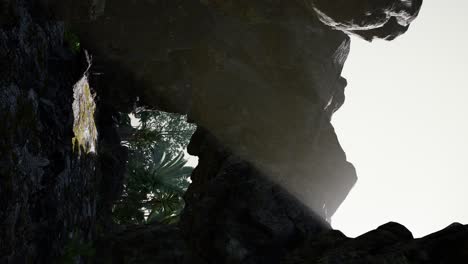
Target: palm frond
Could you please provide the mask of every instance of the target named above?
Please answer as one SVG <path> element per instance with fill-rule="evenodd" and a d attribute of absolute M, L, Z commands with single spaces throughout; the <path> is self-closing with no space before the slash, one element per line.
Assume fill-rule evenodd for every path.
<path fill-rule="evenodd" d="M 129 152 L 128 169 L 122 197 L 113 210 L 115 218 L 121 223 L 138 223 L 156 221 L 163 223 L 172 223 L 176 221 L 184 206 L 184 202 L 182 197 L 190 182 L 189 178 L 193 168 L 187 166 L 184 150 L 195 129 L 194 125 L 185 122 L 185 117 L 175 114 L 147 110 L 139 108 L 134 114 L 136 118 L 140 118 L 140 124 L 133 136 L 128 140 Z M 122 118 L 122 124 L 128 127 L 129 120 Z"/>

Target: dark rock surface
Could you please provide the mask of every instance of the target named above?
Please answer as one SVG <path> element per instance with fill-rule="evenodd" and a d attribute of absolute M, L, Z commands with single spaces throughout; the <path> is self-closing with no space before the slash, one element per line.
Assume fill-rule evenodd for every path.
<path fill-rule="evenodd" d="M 102 208 L 108 193 L 113 192 L 107 188 L 101 188 L 103 175 L 108 173 L 118 175 L 124 173 L 121 168 L 115 169 L 117 161 L 103 162 L 104 156 L 96 157 L 95 153 L 89 153 L 72 145 L 74 119 L 72 105 L 74 98 L 73 92 L 74 84 L 84 75 L 87 65 L 74 55 L 63 40 L 64 26 L 62 22 L 53 20 L 44 14 L 34 1 L 2 1 L 2 15 L 0 31 L 0 229 L 0 263 L 50 263 L 56 261 L 66 261 L 83 262 L 89 255 L 82 249 L 92 246 L 101 212 L 96 208 Z M 99 129 L 106 140 L 102 140 L 101 148 L 111 145 L 119 149 L 109 156 L 116 157 L 124 155 L 117 135 L 113 137 L 103 129 Z M 105 119 L 108 112 L 101 111 L 98 115 L 101 119 Z M 112 126 L 107 126 L 107 130 L 112 131 Z M 104 122 L 97 127 L 104 127 Z M 118 161 L 120 167 L 123 161 Z"/>
<path fill-rule="evenodd" d="M 91 241 L 95 222 L 95 193 L 94 168 L 96 161 L 92 155 L 82 155 L 79 159 L 72 150 L 73 124 L 72 104 L 73 98 L 73 85 L 84 71 L 74 59 L 62 43 L 63 25 L 57 22 L 41 21 L 30 13 L 29 5 L 20 1 L 10 7 L 9 17 L 0 30 L 0 112 L 1 116 L 0 129 L 0 256 L 0 262 L 22 263 L 45 262 L 56 259 L 63 253 L 65 244 L 72 239 L 85 242 Z"/>
<path fill-rule="evenodd" d="M 182 236 L 181 232 L 177 227 L 155 224 L 140 226 L 129 226 L 122 230 L 116 232 L 110 236 L 98 241 L 96 249 L 98 253 L 94 261 L 96 263 L 114 264 L 125 263 L 133 263 L 144 264 L 157 263 L 180 264 L 200 264 L 204 263 L 197 256 L 192 254 Z"/>
<path fill-rule="evenodd" d="M 330 218 L 345 198 L 357 179 L 353 165 L 348 163 L 330 122 L 331 115 L 343 104 L 346 81 L 340 74 L 349 51 L 349 38 L 342 32 L 333 30 L 319 22 L 315 15 L 293 1 L 241 1 L 228 3 L 213 1 L 180 1 L 117 1 L 107 4 L 100 16 L 94 18 L 64 11 L 60 12 L 69 25 L 75 29 L 83 43 L 93 54 L 97 67 L 102 67 L 102 80 L 108 88 L 103 95 L 113 102 L 131 101 L 138 97 L 142 104 L 166 111 L 188 114 L 191 120 L 209 130 L 219 141 L 242 159 L 247 160 L 271 180 L 280 184 L 324 218 Z M 78 4 L 71 1 L 69 10 Z M 66 6 L 50 8 L 60 10 Z"/>
<path fill-rule="evenodd" d="M 137 96 L 142 103 L 167 112 L 188 113 L 191 100 L 191 85 L 190 76 L 187 70 L 189 66 L 188 53 L 199 39 L 210 31 L 212 24 L 212 17 L 207 7 L 197 1 L 192 0 L 124 1 L 107 1 L 50 0 L 48 4 L 49 12 L 55 13 L 59 18 L 64 20 L 66 25 L 79 36 L 82 45 L 92 52 L 94 59 L 94 64 L 99 68 L 101 81 L 108 87 L 105 95 L 112 102 L 117 101 L 132 106 Z M 105 8 L 96 16 L 92 16 L 94 6 L 93 2 L 102 2 Z"/>
<path fill-rule="evenodd" d="M 330 218 L 344 199 L 356 181 L 354 167 L 348 163 L 330 122 L 331 116 L 343 103 L 346 80 L 341 77 L 341 71 L 348 54 L 350 41 L 344 33 L 329 29 L 294 2 L 276 1 L 271 2 L 263 1 L 245 3 L 241 1 L 237 9 L 231 6 L 220 6 L 212 12 L 214 24 L 212 30 L 200 39 L 200 43 L 193 48 L 191 60 L 192 70 L 192 99 L 189 117 L 216 137 L 221 143 L 242 159 L 250 163 L 266 177 L 282 186 L 323 218 Z"/>
<path fill-rule="evenodd" d="M 356 180 L 354 168 L 349 164 L 330 123 L 331 115 L 343 104 L 346 81 L 340 74 L 349 51 L 350 39 L 341 31 L 358 34 L 369 40 L 375 37 L 391 39 L 404 32 L 420 10 L 421 1 L 335 1 L 225 0 L 59 1 L 9 0 L 0 2 L 0 215 L 0 263 L 207 263 L 296 263 L 468 263 L 468 227 L 458 223 L 422 239 L 414 239 L 407 229 L 397 223 L 390 223 L 354 239 L 332 229 L 327 221 L 343 201 Z M 118 112 L 129 112 L 138 97 L 141 105 L 188 115 L 200 126 L 191 141 L 189 152 L 200 157 L 200 162 L 192 176 L 192 183 L 186 195 L 186 207 L 179 226 L 158 225 L 114 227 L 111 220 L 112 203 L 121 191 L 127 157 L 115 126 Z M 73 87 L 86 74 L 96 96 L 97 147 L 93 153 L 74 147 Z M 70 30 L 77 34 L 80 42 L 94 56 L 91 69 L 64 43 L 63 38 Z"/>
<path fill-rule="evenodd" d="M 322 263 L 347 263 L 351 264 L 360 263 L 409 263 L 413 264 L 434 263 L 450 263 L 457 264 L 466 263 L 468 259 L 468 226 L 455 223 L 440 231 L 419 239 L 413 239 L 411 232 L 402 225 L 390 222 L 374 230 L 353 239 L 348 238 L 338 231 L 333 230 L 314 237 L 304 244 L 302 248 L 291 254 L 284 260 L 283 264 Z"/>
<path fill-rule="evenodd" d="M 317 12 L 320 20 L 324 23 L 334 28 L 358 35 L 369 41 L 375 38 L 390 40 L 394 39 L 407 31 L 411 23 L 417 16 L 422 5 L 423 0 L 409 0 L 405 1 L 399 0 L 305 0 L 306 5 Z"/>
<path fill-rule="evenodd" d="M 181 222 L 181 228 L 187 240 L 195 252 L 209 263 L 277 263 L 288 251 L 302 243 L 305 238 L 330 229 L 329 224 L 291 195 L 286 190 L 263 175 L 250 164 L 242 160 L 220 145 L 214 137 L 203 129 L 198 128 L 193 137 L 189 148 L 190 154 L 199 156 L 199 164 L 192 175 L 192 183 L 184 198 L 187 204 Z"/>

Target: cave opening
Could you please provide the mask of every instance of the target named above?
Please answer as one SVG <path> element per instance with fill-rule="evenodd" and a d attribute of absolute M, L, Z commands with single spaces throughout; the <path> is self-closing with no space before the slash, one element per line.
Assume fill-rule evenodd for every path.
<path fill-rule="evenodd" d="M 398 81 L 407 82 L 414 74 L 419 80 L 427 79 L 428 68 L 410 66 L 398 57 L 384 59 L 389 68 L 377 67 L 390 52 L 381 49 L 366 66 L 351 74 L 343 71 L 351 46 L 350 35 L 357 35 L 369 41 L 376 38 L 392 40 L 406 32 L 419 11 L 423 0 L 394 1 L 342 0 L 237 0 L 58 1 L 4 0 L 0 24 L 0 113 L 0 175 L 0 263 L 101 263 L 248 264 L 357 263 L 464 263 L 455 260 L 468 258 L 468 226 L 456 223 L 434 234 L 417 240 L 404 225 L 380 219 L 377 228 L 355 238 L 335 219 L 333 228 L 329 219 L 348 210 L 368 232 L 368 219 L 377 216 L 377 210 L 358 210 L 340 205 L 352 199 L 358 188 L 348 195 L 358 179 L 352 161 L 356 161 L 362 182 L 366 182 L 364 171 L 354 149 L 360 149 L 385 165 L 373 162 L 374 166 L 391 173 L 383 179 L 374 174 L 371 200 L 383 213 L 415 230 L 408 222 L 394 218 L 394 200 L 409 203 L 407 215 L 429 211 L 417 207 L 416 202 L 442 190 L 454 190 L 444 186 L 447 165 L 454 150 L 459 150 L 465 137 L 436 144 L 436 136 L 413 129 L 415 123 L 435 122 L 439 130 L 454 131 L 454 120 L 465 120 L 462 108 L 466 97 L 458 90 L 446 90 L 447 80 L 455 77 L 448 74 L 436 84 L 443 89 L 405 91 Z M 414 174 L 395 160 L 413 147 L 403 137 L 419 140 L 420 154 L 404 159 L 407 165 L 419 160 L 430 164 L 417 166 L 424 172 L 432 172 L 430 165 L 439 164 L 438 177 L 425 177 L 415 191 L 408 176 L 402 185 L 393 176 Z M 347 143 L 345 137 L 354 133 L 343 132 L 332 116 L 343 106 L 346 83 L 349 103 L 336 116 L 348 114 L 354 129 L 366 127 L 371 134 L 387 136 L 375 141 L 361 132 L 366 144 Z M 447 64 L 437 60 L 435 41 L 403 48 L 423 57 L 416 60 L 440 74 Z M 368 105 L 356 99 L 359 84 L 354 77 L 361 73 L 373 83 L 379 93 L 360 114 L 349 110 L 353 104 Z M 396 130 L 375 130 L 377 122 L 365 114 L 377 114 L 386 104 L 393 106 L 390 110 L 413 118 L 406 122 L 396 122 L 387 117 L 384 123 L 395 124 Z M 445 214 L 463 211 L 463 198 L 445 208 Z M 373 142 L 391 143 L 399 150 L 385 157 L 385 148 Z M 91 68 L 83 64 L 85 50 L 93 54 L 96 63 Z M 421 110 L 428 106 L 439 109 L 431 118 L 422 118 Z M 463 89 L 464 66 L 452 71 Z M 425 101 L 424 94 L 445 89 L 447 93 Z M 431 25 L 421 38 L 433 37 L 438 24 Z M 197 155 L 200 161 L 195 170 L 188 165 L 196 164 L 186 154 Z M 438 154 L 439 160 L 430 162 L 426 154 Z M 442 102 L 450 102 L 449 112 L 442 112 Z M 422 196 L 430 181 L 436 188 Z M 433 197 L 428 206 L 444 203 Z M 463 181 L 451 177 L 463 191 Z M 458 58 L 463 47 L 451 50 Z M 91 82 L 77 82 L 83 74 Z M 76 144 L 86 151 L 76 155 Z M 358 57 L 370 57 L 370 48 Z M 375 196 L 390 198 L 385 204 Z M 443 8 L 436 8 L 437 22 Z M 357 222 L 346 219 L 346 223 L 354 227 Z M 447 23 L 441 31 L 454 27 Z M 134 108 L 135 103 L 149 108 Z M 395 85 L 385 89 L 382 83 Z"/>
<path fill-rule="evenodd" d="M 467 22 L 462 6 L 467 5 L 452 1 L 446 2 L 426 1 L 408 33 L 391 42 L 377 41 L 368 43 L 357 38 L 352 38 L 351 50 L 342 74 L 348 81 L 345 105 L 334 115 L 333 124 L 350 161 L 355 165 L 359 179 L 356 185 L 333 218 L 334 227 L 353 237 L 358 236 L 388 221 L 395 221 L 403 224 L 418 238 L 442 229 L 454 222 L 468 223 L 468 212 L 465 207 L 468 196 L 466 191 L 468 170 L 466 164 L 468 125 L 466 118 L 468 107 L 464 101 L 468 95 L 466 87 L 465 72 L 468 66 L 467 38 L 460 34 L 464 29 Z M 440 12 L 451 15 L 451 19 L 439 20 Z"/>
<path fill-rule="evenodd" d="M 156 222 L 166 224 L 172 224 L 177 222 L 184 207 L 183 196 L 190 182 L 190 176 L 197 162 L 196 157 L 190 156 L 186 150 L 191 137 L 196 128 L 194 124 L 187 122 L 187 116 L 139 107 L 129 114 L 121 113 L 121 117 L 118 130 L 123 144 L 128 150 L 127 166 L 122 188 L 122 193 L 120 197 L 114 204 L 112 211 L 114 222 L 121 225 L 138 224 L 148 224 Z"/>

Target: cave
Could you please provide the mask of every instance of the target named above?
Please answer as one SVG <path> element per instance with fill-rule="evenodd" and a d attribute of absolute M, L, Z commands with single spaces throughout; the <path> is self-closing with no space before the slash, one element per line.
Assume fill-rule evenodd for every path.
<path fill-rule="evenodd" d="M 383 223 L 377 228 L 353 238 L 332 227 L 333 216 L 358 181 L 358 174 L 342 148 L 331 120 L 345 102 L 345 89 L 349 82 L 341 75 L 351 48 L 351 35 L 372 43 L 376 39 L 391 41 L 411 33 L 410 27 L 423 5 L 422 0 L 349 0 L 147 0 L 135 1 L 113 0 L 3 0 L 0 5 L 0 138 L 0 263 L 174 263 L 215 264 L 387 263 L 468 263 L 468 226 L 456 223 L 417 240 L 406 227 L 396 222 Z M 186 153 L 198 157 L 198 163 L 184 180 L 188 187 L 175 198 L 182 202 L 177 213 L 153 214 L 140 206 L 134 216 L 116 219 L 118 206 L 128 194 L 131 161 L 136 158 L 131 139 L 140 133 L 131 125 L 130 113 L 142 115 L 142 109 L 177 118 L 185 116 L 191 131 L 187 138 Z M 160 144 L 150 150 L 156 160 L 164 160 Z M 166 162 L 172 166 L 186 154 L 184 150 L 174 160 Z M 151 168 L 152 161 L 139 166 L 144 170 Z M 161 165 L 151 171 L 171 166 Z M 154 190 L 146 202 L 156 195 Z"/>

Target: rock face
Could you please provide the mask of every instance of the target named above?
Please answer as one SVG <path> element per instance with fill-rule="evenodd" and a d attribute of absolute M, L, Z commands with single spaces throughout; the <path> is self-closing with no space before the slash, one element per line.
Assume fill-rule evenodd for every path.
<path fill-rule="evenodd" d="M 186 194 L 185 199 L 187 204 L 181 222 L 181 227 L 186 239 L 196 253 L 209 263 L 277 263 L 289 250 L 298 246 L 305 238 L 330 229 L 329 224 L 323 219 L 287 192 L 283 187 L 274 183 L 250 164 L 240 159 L 234 154 L 225 148 L 209 133 L 200 128 L 195 133 L 189 146 L 189 153 L 199 156 L 199 165 L 195 170 L 192 176 L 193 182 Z"/>
<path fill-rule="evenodd" d="M 162 110 L 187 114 L 192 121 L 207 129 L 226 147 L 242 159 L 248 161 L 271 180 L 279 184 L 324 218 L 329 219 L 345 198 L 357 179 L 353 166 L 347 162 L 345 154 L 339 144 L 330 121 L 331 115 L 343 104 L 346 81 L 340 74 L 349 51 L 349 38 L 342 32 L 333 30 L 320 22 L 315 15 L 294 1 L 261 1 L 222 2 L 208 1 L 201 3 L 197 1 L 144 2 L 119 1 L 108 3 L 100 17 L 79 19 L 72 14 L 64 16 L 72 28 L 76 28 L 84 46 L 88 47 L 95 56 L 95 63 L 103 68 L 103 82 L 114 90 L 105 95 L 115 101 L 125 98 L 139 97 L 142 103 Z"/>
<path fill-rule="evenodd" d="M 137 95 L 142 104 L 148 105 L 167 112 L 188 113 L 191 100 L 191 77 L 188 71 L 189 64 L 188 53 L 199 39 L 210 31 L 212 26 L 212 20 L 208 8 L 197 1 L 192 0 L 156 1 L 121 1 L 103 2 L 105 7 L 98 15 L 92 15 L 94 6 L 90 1 L 64 0 L 51 0 L 47 6 L 49 11 L 64 20 L 67 27 L 78 35 L 82 46 L 87 48 L 92 54 L 94 59 L 94 65 L 99 68 L 100 81 L 108 87 L 104 96 L 113 102 L 121 102 L 132 107 Z"/>
<path fill-rule="evenodd" d="M 200 264 L 205 263 L 198 258 L 198 256 L 192 254 L 182 236 L 180 230 L 176 227 L 157 224 L 153 224 L 144 226 L 131 226 L 119 231 L 104 239 L 98 241 L 96 249 L 97 254 L 94 260 L 95 263 L 135 263 L 144 264 L 148 263 L 193 264 Z"/>
<path fill-rule="evenodd" d="M 272 181 L 282 186 L 323 218 L 330 218 L 344 199 L 356 181 L 354 167 L 346 161 L 346 157 L 339 144 L 330 121 L 331 115 L 340 107 L 344 100 L 345 79 L 341 77 L 341 71 L 349 51 L 349 38 L 341 32 L 329 29 L 294 2 L 284 2 L 268 3 L 260 1 L 239 6 L 239 9 L 221 6 L 213 11 L 214 26 L 193 49 L 192 61 L 192 101 L 189 116 L 199 125 L 207 129 L 225 146 L 241 158 L 249 162 Z"/>
<path fill-rule="evenodd" d="M 468 227 L 458 224 L 421 239 L 416 239 L 401 225 L 392 222 L 352 240 L 332 228 L 328 222 L 356 181 L 355 168 L 348 162 L 330 123 L 331 116 L 343 104 L 346 81 L 340 74 L 349 50 L 350 40 L 344 32 L 358 34 L 370 40 L 375 37 L 390 39 L 404 32 L 420 10 L 421 1 L 325 1 L 237 0 L 105 1 L 12 0 L 1 2 L 0 17 L 0 208 L 0 263 L 94 262 L 99 263 L 347 263 L 467 263 Z M 129 112 L 138 97 L 141 105 L 186 114 L 200 126 L 191 141 L 189 152 L 200 157 L 200 161 L 192 176 L 192 183 L 185 197 L 186 206 L 179 226 L 150 225 L 111 229 L 112 202 L 119 196 L 125 169 L 126 153 L 115 127 L 118 112 Z M 62 40 L 73 32 L 93 57 L 91 70 Z M 89 140 L 97 137 L 97 145 L 86 143 L 80 153 L 72 143 L 73 138 Z M 74 98 L 73 89 L 80 79 L 80 101 L 72 108 Z M 96 105 L 89 102 L 89 92 L 96 92 Z M 101 231 L 112 232 L 106 236 L 96 239 Z M 86 120 L 85 125 L 76 125 L 77 120 Z"/>
<path fill-rule="evenodd" d="M 468 227 L 457 223 L 451 225 L 443 230 L 419 239 L 413 239 L 411 232 L 401 225 L 396 223 L 388 223 L 374 230 L 353 239 L 345 237 L 341 232 L 333 230 L 322 234 L 313 238 L 304 244 L 303 248 L 291 254 L 284 260 L 283 264 L 322 263 L 409 263 L 413 264 L 434 263 L 465 263 L 468 259 Z"/>
<path fill-rule="evenodd" d="M 411 23 L 417 16 L 422 5 L 422 0 L 343 0 L 304 0 L 305 4 L 311 9 L 316 11 L 320 20 L 324 23 L 339 30 L 358 35 L 369 41 L 375 38 L 390 40 L 394 39 L 407 31 Z"/>
<path fill-rule="evenodd" d="M 95 222 L 95 189 L 94 174 L 95 158 L 90 155 L 82 155 L 79 159 L 73 152 L 71 138 L 73 137 L 72 88 L 80 73 L 72 56 L 65 48 L 62 41 L 63 27 L 60 23 L 46 22 L 41 23 L 29 12 L 27 3 L 19 3 L 9 6 L 12 10 L 2 27 L 0 33 L 0 110 L 1 116 L 0 135 L 0 175 L 0 262 L 23 263 L 44 262 L 58 258 L 64 250 L 64 244 L 71 240 L 90 242 Z"/>
<path fill-rule="evenodd" d="M 104 207 L 104 197 L 109 193 L 108 188 L 104 183 L 101 168 L 106 169 L 106 173 L 122 174 L 123 170 L 117 171 L 112 169 L 116 162 L 102 162 L 105 155 L 98 157 L 93 153 L 78 149 L 78 143 L 73 146 L 72 139 L 77 136 L 72 129 L 77 120 L 73 117 L 73 85 L 83 76 L 87 65 L 78 59 L 63 42 L 64 27 L 62 22 L 51 20 L 31 1 L 2 1 L 2 18 L 0 28 L 0 127 L 0 263 L 49 263 L 55 261 L 68 261 L 83 262 L 89 254 L 85 251 L 92 245 L 101 211 L 96 209 Z M 115 158 L 124 156 L 118 139 L 101 129 L 106 142 L 118 143 L 111 156 Z M 104 119 L 108 113 L 100 110 L 99 118 Z M 104 142 L 100 150 L 110 145 Z"/>

